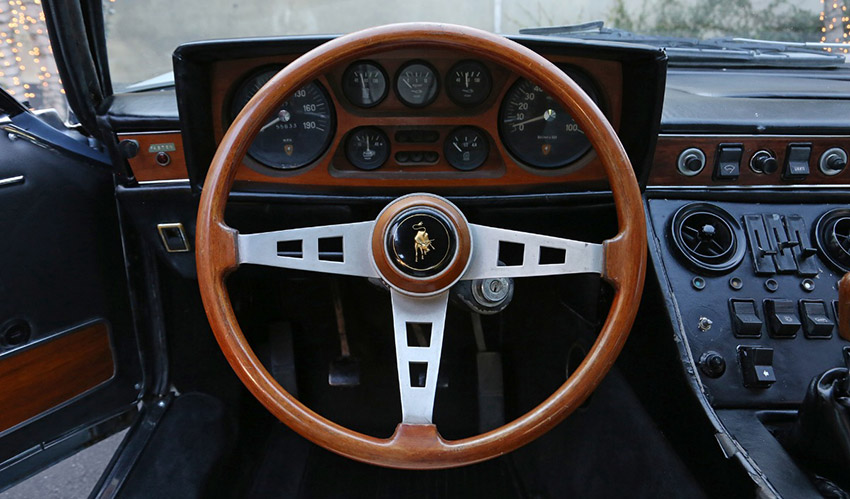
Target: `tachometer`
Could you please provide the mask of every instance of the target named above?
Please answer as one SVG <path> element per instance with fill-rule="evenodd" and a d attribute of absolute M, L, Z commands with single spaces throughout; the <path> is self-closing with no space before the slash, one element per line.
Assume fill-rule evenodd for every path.
<path fill-rule="evenodd" d="M 543 169 L 553 169 L 565 166 L 579 159 L 591 149 L 591 144 L 573 118 L 548 94 L 537 85 L 526 79 L 520 79 L 511 88 L 506 95 L 501 107 L 499 128 L 502 141 L 510 152 L 522 162 L 530 166 Z M 582 87 L 595 102 L 597 97 L 590 86 L 579 77 L 570 74 Z"/>
<path fill-rule="evenodd" d="M 334 116 L 332 104 L 326 92 L 320 83 L 314 81 L 297 90 L 290 98 L 279 106 L 276 111 L 263 126 L 248 151 L 250 157 L 266 166 L 277 169 L 286 170 L 302 167 L 314 162 L 327 150 L 334 132 Z M 248 79 L 235 93 L 230 109 L 234 118 L 257 91 L 276 74 L 278 70 L 272 69 L 260 73 Z"/>

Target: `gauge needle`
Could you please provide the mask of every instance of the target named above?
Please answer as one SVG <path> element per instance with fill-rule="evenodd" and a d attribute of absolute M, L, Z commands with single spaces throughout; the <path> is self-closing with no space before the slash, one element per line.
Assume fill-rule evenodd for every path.
<path fill-rule="evenodd" d="M 276 124 L 281 121 L 281 117 L 278 117 L 268 123 L 261 128 L 260 131 L 261 132 Z"/>
<path fill-rule="evenodd" d="M 523 121 L 516 123 L 510 124 L 515 127 L 542 120 L 551 121 L 555 118 L 556 114 L 554 110 L 548 109 L 542 115 Z"/>
<path fill-rule="evenodd" d="M 412 89 L 413 88 L 411 84 L 406 80 L 408 79 L 402 79 L 402 80 L 408 87 Z"/>
<path fill-rule="evenodd" d="M 369 152 L 370 152 L 370 145 L 369 136 L 367 136 L 366 139 L 366 151 Z"/>
<path fill-rule="evenodd" d="M 459 152 L 463 152 L 463 151 L 459 145 L 455 142 L 452 143 L 452 144 Z"/>

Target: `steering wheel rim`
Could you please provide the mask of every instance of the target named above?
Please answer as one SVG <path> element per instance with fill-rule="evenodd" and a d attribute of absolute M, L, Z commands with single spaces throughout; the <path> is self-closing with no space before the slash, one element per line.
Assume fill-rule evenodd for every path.
<path fill-rule="evenodd" d="M 285 67 L 264 86 L 240 112 L 221 141 L 206 177 L 199 207 L 196 235 L 196 255 L 199 285 L 206 314 L 220 347 L 239 378 L 259 401 L 282 422 L 307 439 L 338 454 L 371 464 L 408 469 L 434 469 L 460 466 L 486 460 L 511 451 L 544 434 L 571 413 L 592 393 L 613 365 L 629 333 L 640 302 L 646 267 L 646 225 L 639 187 L 627 155 L 609 122 L 579 86 L 548 60 L 511 40 L 473 28 L 446 24 L 406 23 L 372 28 L 342 36 L 313 49 Z M 400 424 L 390 438 L 382 439 L 355 432 L 318 415 L 283 389 L 271 376 L 249 346 L 236 319 L 225 283 L 226 276 L 239 265 L 237 232 L 224 223 L 224 208 L 238 168 L 268 114 L 287 96 L 337 63 L 400 47 L 430 47 L 455 48 L 499 64 L 538 84 L 568 111 L 588 137 L 604 167 L 613 194 L 619 227 L 618 235 L 605 241 L 602 275 L 616 290 L 609 314 L 597 338 L 581 364 L 553 394 L 525 415 L 489 432 L 456 441 L 445 441 L 431 424 Z"/>

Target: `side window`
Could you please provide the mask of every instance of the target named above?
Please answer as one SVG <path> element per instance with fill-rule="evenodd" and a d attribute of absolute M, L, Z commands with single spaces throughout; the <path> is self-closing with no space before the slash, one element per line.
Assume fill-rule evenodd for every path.
<path fill-rule="evenodd" d="M 8 93 L 33 110 L 54 108 L 64 120 L 68 115 L 67 102 L 57 70 L 49 40 L 41 0 L 5 0 L 0 3 L 0 84 Z"/>

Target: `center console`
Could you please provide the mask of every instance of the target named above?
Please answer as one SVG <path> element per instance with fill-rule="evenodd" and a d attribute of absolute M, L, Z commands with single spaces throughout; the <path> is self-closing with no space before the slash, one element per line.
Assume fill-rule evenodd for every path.
<path fill-rule="evenodd" d="M 830 463 L 833 451 L 840 455 L 841 437 L 819 448 L 798 437 L 805 418 L 807 431 L 814 431 L 835 421 L 810 422 L 819 416 L 807 407 L 820 403 L 813 396 L 813 379 L 836 379 L 835 369 L 850 366 L 850 337 L 843 337 L 838 324 L 850 318 L 838 316 L 839 282 L 850 269 L 850 170 L 846 166 L 850 137 L 828 135 L 766 136 L 661 135 L 645 193 L 651 261 L 658 278 L 686 377 L 715 427 L 715 437 L 728 458 L 738 459 L 766 496 L 821 497 L 825 487 L 842 486 L 842 473 L 825 477 L 811 456 L 817 454 Z"/>

